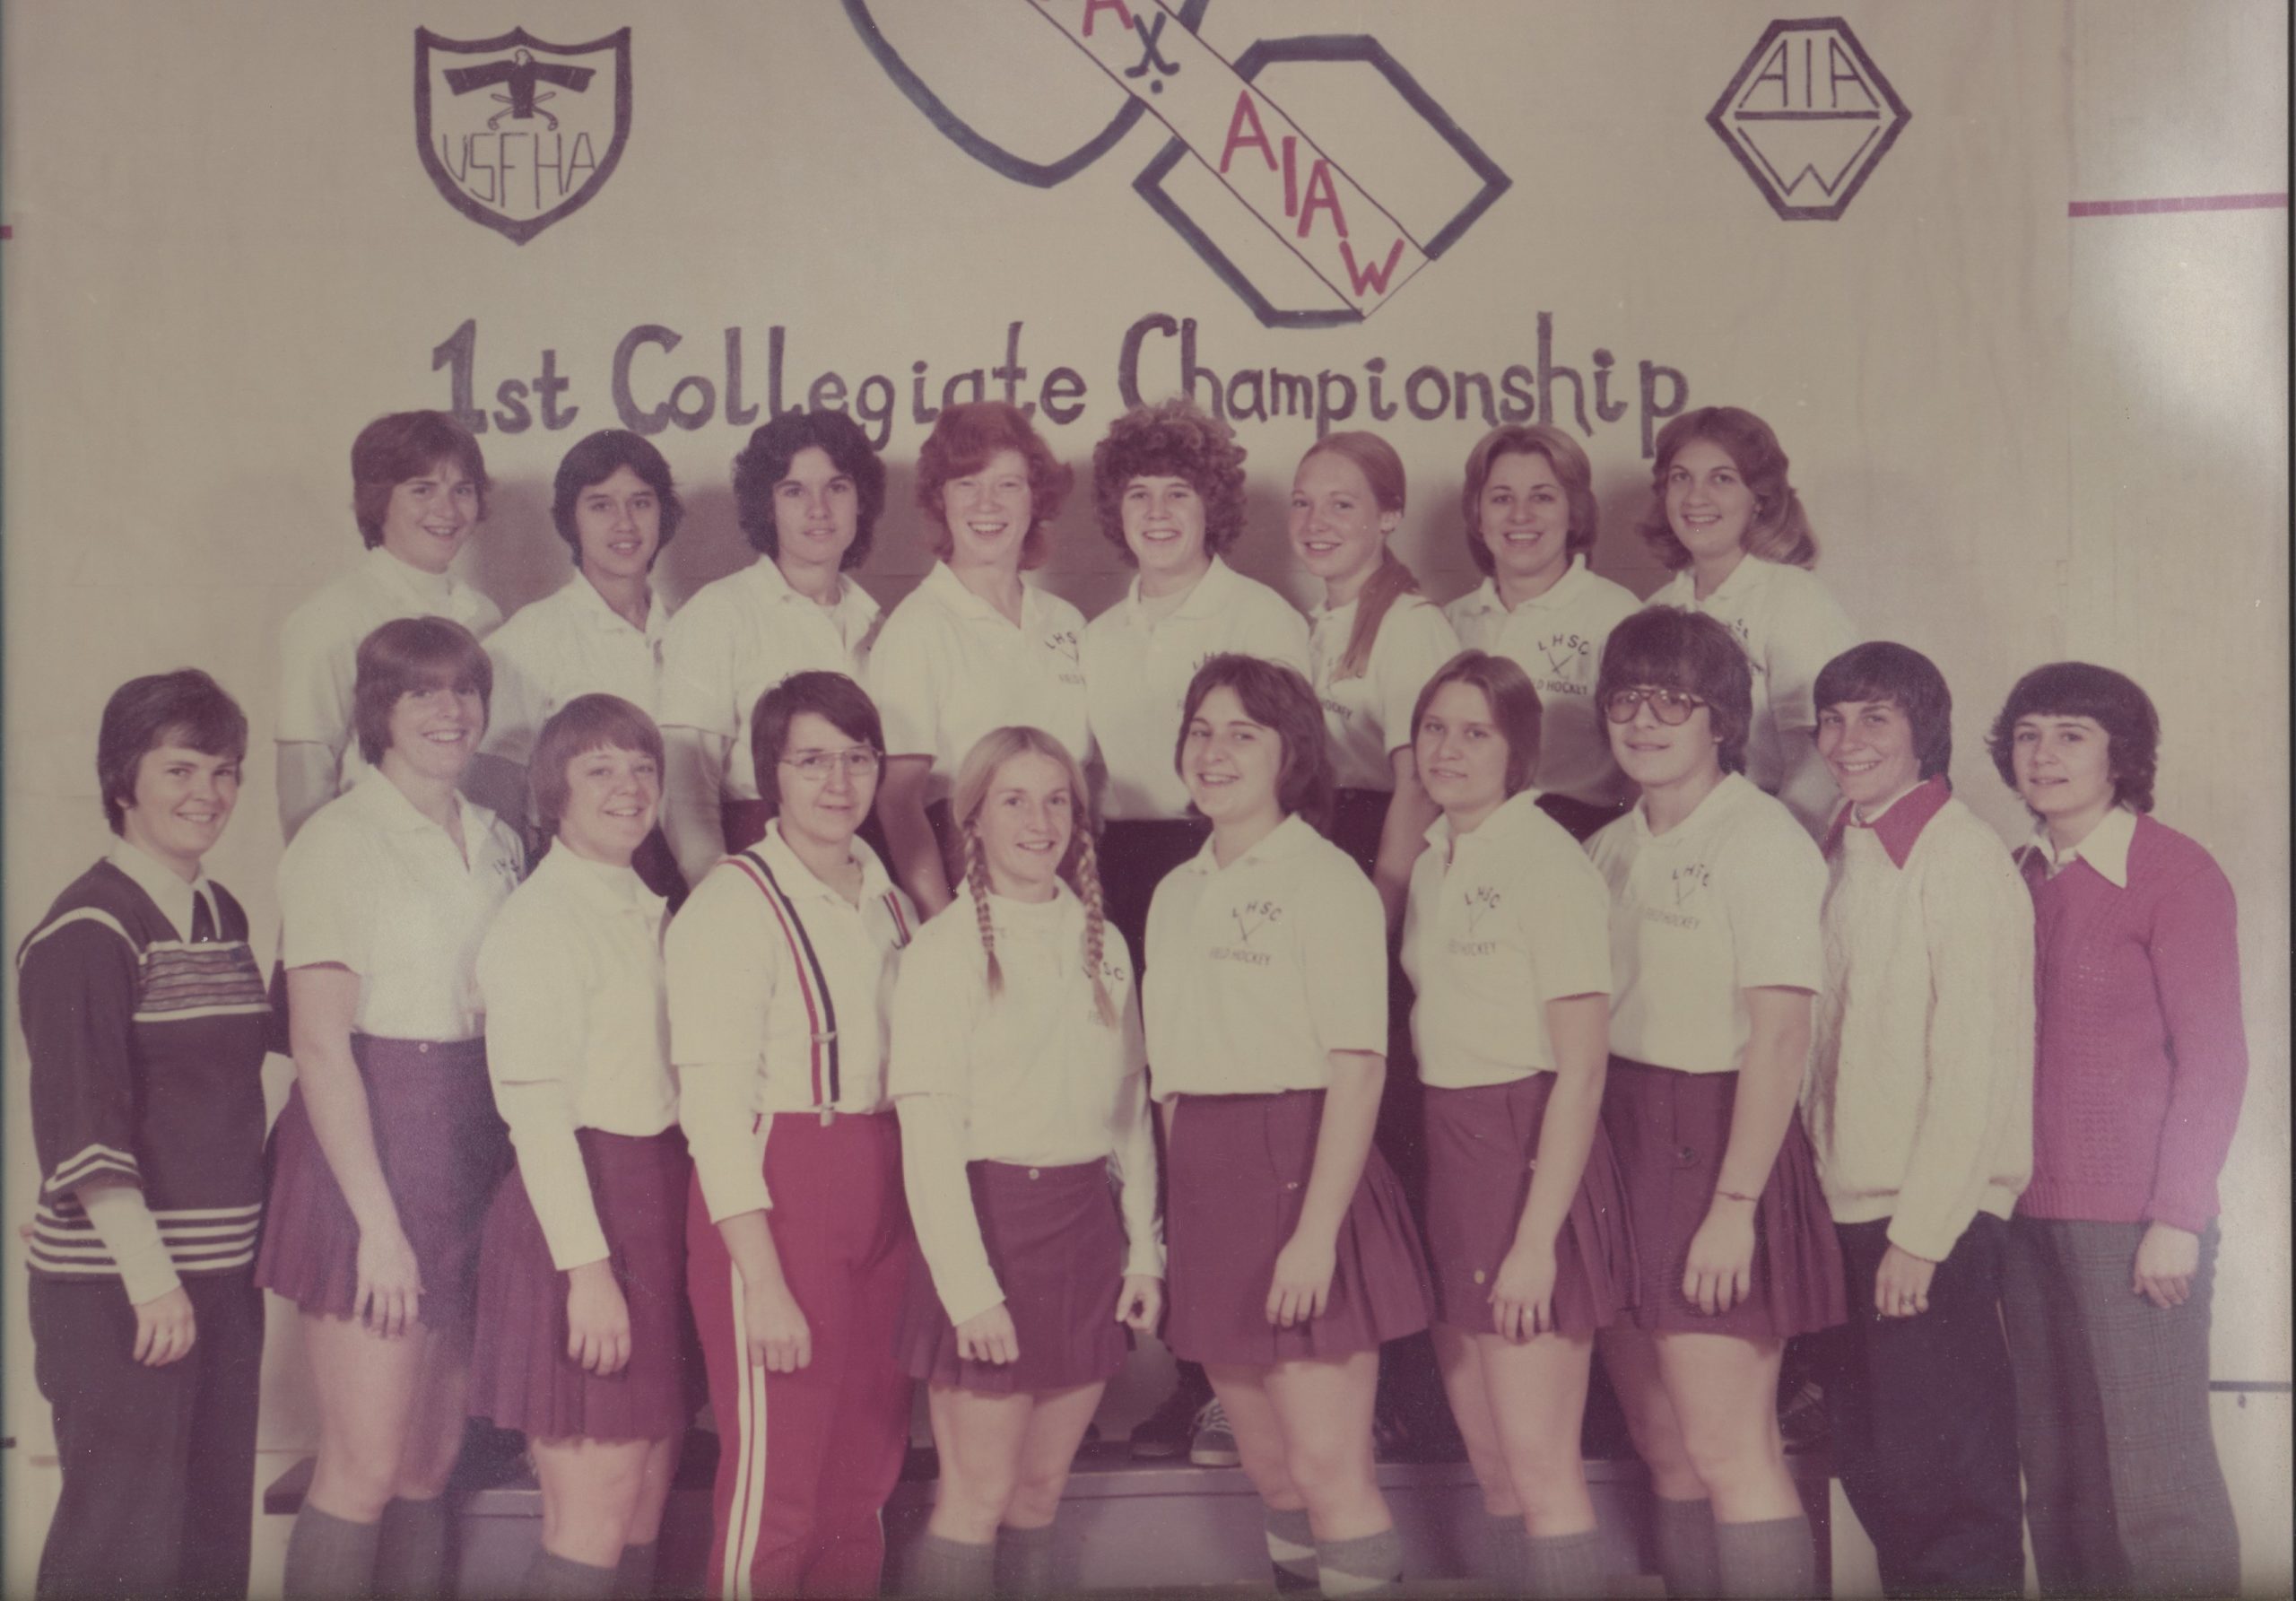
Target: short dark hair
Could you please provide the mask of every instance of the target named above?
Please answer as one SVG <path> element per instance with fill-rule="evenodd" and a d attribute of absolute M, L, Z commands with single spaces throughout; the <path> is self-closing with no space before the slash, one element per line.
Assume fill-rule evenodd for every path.
<path fill-rule="evenodd" d="M 1189 727 L 1210 692 L 1223 686 L 1235 692 L 1247 716 L 1277 734 L 1283 748 L 1277 779 L 1277 802 L 1283 814 L 1304 817 L 1318 832 L 1328 833 L 1335 801 L 1335 785 L 1322 706 L 1309 681 L 1290 666 L 1240 653 L 1222 653 L 1208 658 L 1193 676 L 1186 693 L 1174 755 L 1175 771 L 1181 770 Z"/>
<path fill-rule="evenodd" d="M 1649 547 L 1665 567 L 1678 570 L 1691 565 L 1692 555 L 1673 533 L 1665 511 L 1665 481 L 1676 455 L 1696 440 L 1710 442 L 1728 455 L 1755 501 L 1742 543 L 1746 554 L 1774 562 L 1812 569 L 1817 561 L 1818 547 L 1805 510 L 1787 476 L 1789 461 L 1771 428 L 1755 413 L 1733 406 L 1708 406 L 1675 417 L 1662 428 L 1656 440 L 1652 476 L 1654 504 L 1639 529 Z"/>
<path fill-rule="evenodd" d="M 780 807 L 778 772 L 790 727 L 797 716 L 808 712 L 822 717 L 848 738 L 883 753 L 885 745 L 880 714 L 867 693 L 849 675 L 825 670 L 808 670 L 791 674 L 759 696 L 752 714 L 752 757 L 753 776 L 760 797 L 776 816 Z"/>
<path fill-rule="evenodd" d="M 109 699 L 100 718 L 96 764 L 106 822 L 116 835 L 124 832 L 124 813 L 133 802 L 140 762 L 144 755 L 168 744 L 243 761 L 248 748 L 248 723 L 237 701 L 203 670 L 187 667 L 169 673 L 138 677 L 121 685 Z"/>
<path fill-rule="evenodd" d="M 570 793 L 568 769 L 573 760 L 602 748 L 619 749 L 651 758 L 660 777 L 665 765 L 664 740 L 656 724 L 645 711 L 624 699 L 603 692 L 582 694 L 567 702 L 547 719 L 538 735 L 529 766 L 531 793 L 544 838 L 555 838 Z"/>
<path fill-rule="evenodd" d="M 1889 641 L 1869 641 L 1839 654 L 1822 669 L 1814 683 L 1813 703 L 1817 712 L 1843 702 L 1888 702 L 1895 706 L 1910 726 L 1921 778 L 1926 779 L 1949 771 L 1952 752 L 1952 699 L 1943 674 L 1928 657 L 1903 645 Z"/>
<path fill-rule="evenodd" d="M 1546 424 L 1504 424 L 1486 434 L 1472 449 L 1465 465 L 1461 500 L 1468 553 L 1478 570 L 1490 577 L 1495 570 L 1495 561 L 1481 531 L 1480 497 L 1496 464 L 1508 456 L 1526 455 L 1545 458 L 1565 495 L 1568 510 L 1566 555 L 1589 556 L 1597 540 L 1600 523 L 1599 504 L 1592 489 L 1592 466 L 1584 449 L 1564 431 Z"/>
<path fill-rule="evenodd" d="M 917 468 L 916 501 L 927 518 L 931 548 L 936 557 L 945 560 L 953 550 L 943 494 L 948 482 L 981 471 L 998 452 L 1011 448 L 1025 459 L 1031 500 L 1031 525 L 1024 538 L 1020 566 L 1031 570 L 1041 565 L 1049 554 L 1048 530 L 1073 483 L 1073 471 L 1058 461 L 1019 407 L 999 400 L 961 403 L 944 411 L 920 450 Z"/>
<path fill-rule="evenodd" d="M 556 474 L 551 515 L 557 532 L 569 546 L 578 567 L 581 557 L 577 510 L 581 495 L 627 466 L 654 491 L 659 506 L 657 551 L 669 545 L 682 521 L 684 508 L 674 488 L 670 466 L 657 447 L 643 437 L 625 429 L 596 430 L 575 444 L 564 454 Z"/>
<path fill-rule="evenodd" d="M 479 444 L 472 433 L 448 413 L 430 409 L 388 413 L 367 424 L 355 439 L 351 450 L 354 518 L 367 547 L 379 546 L 392 492 L 399 484 L 423 475 L 446 462 L 457 466 L 476 489 L 479 520 L 485 518 L 491 485 Z"/>
<path fill-rule="evenodd" d="M 1242 533 L 1245 506 L 1245 452 L 1227 422 L 1210 415 L 1183 396 L 1136 407 L 1116 418 L 1093 454 L 1093 490 L 1100 531 L 1128 565 L 1138 561 L 1124 537 L 1122 500 L 1132 480 L 1141 477 L 1178 477 L 1188 483 L 1203 503 L 1205 552 L 1215 556 L 1232 547 Z"/>
<path fill-rule="evenodd" d="M 756 429 L 732 464 L 737 522 L 752 546 L 770 559 L 778 559 L 778 534 L 774 517 L 773 490 L 788 476 L 796 457 L 807 448 L 822 448 L 839 473 L 854 482 L 857 503 L 855 537 L 839 561 L 840 571 L 861 567 L 872 548 L 874 527 L 885 502 L 885 469 L 860 425 L 844 412 L 816 408 L 786 413 Z"/>
<path fill-rule="evenodd" d="M 1662 687 L 1699 696 L 1707 702 L 1711 727 L 1718 742 L 1718 761 L 1724 772 L 1744 772 L 1745 746 L 1752 722 L 1752 668 L 1748 657 L 1729 627 L 1713 617 L 1676 607 L 1654 605 L 1629 616 L 1612 630 L 1598 668 L 1596 700 L 1598 710 L 1605 709 L 1613 691 L 1641 685 Z"/>
<path fill-rule="evenodd" d="M 2153 810 L 2160 735 L 2158 712 L 2146 692 L 2131 678 L 2106 667 L 2081 662 L 2056 662 L 2031 670 L 2015 683 L 1989 732 L 1987 744 L 1998 773 L 2013 790 L 2016 787 L 2013 761 L 2015 725 L 2027 716 L 2086 717 L 2095 721 L 2107 734 L 2109 764 L 2115 788 L 2114 803 L 2143 814 Z"/>
<path fill-rule="evenodd" d="M 490 657 L 468 629 L 445 617 L 422 616 L 391 620 L 369 633 L 358 647 L 353 692 L 353 725 L 361 755 L 370 765 L 378 764 L 388 746 L 390 717 L 404 694 L 440 687 L 476 692 L 484 706 L 490 704 L 493 676 Z"/>
<path fill-rule="evenodd" d="M 1439 691 L 1448 683 L 1465 683 L 1483 691 L 1493 722 L 1509 745 L 1504 789 L 1510 797 L 1529 786 L 1540 750 L 1544 707 L 1535 685 L 1518 664 L 1507 657 L 1468 648 L 1451 658 L 1426 683 L 1416 701 L 1411 721 L 1412 740 L 1415 744 L 1421 725 Z"/>

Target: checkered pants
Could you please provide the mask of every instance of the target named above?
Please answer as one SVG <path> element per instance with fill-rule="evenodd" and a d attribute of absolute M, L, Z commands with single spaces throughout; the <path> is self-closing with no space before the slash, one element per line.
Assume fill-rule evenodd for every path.
<path fill-rule="evenodd" d="M 2018 1218 L 2012 1219 L 2003 1279 L 2003 1302 L 2017 1389 L 2019 1438 L 2029 1524 L 2042 1595 L 2231 1595 L 2239 1589 L 2238 1534 L 2211 1431 L 2208 1383 L 2210 1308 L 2218 1232 L 2213 1222 L 2202 1235 L 2199 1266 L 2185 1305 L 2163 1310 L 2131 1292 L 2133 1261 L 2146 1225 Z"/>

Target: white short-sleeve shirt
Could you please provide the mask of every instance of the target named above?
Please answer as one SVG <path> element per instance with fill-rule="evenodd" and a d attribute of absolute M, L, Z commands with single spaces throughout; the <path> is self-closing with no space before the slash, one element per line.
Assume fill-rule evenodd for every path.
<path fill-rule="evenodd" d="M 1401 960 L 1417 991 L 1411 1024 L 1422 1082 L 1434 1087 L 1465 1088 L 1509 1083 L 1558 1066 L 1544 1009 L 1554 998 L 1610 992 L 1609 896 L 1604 881 L 1574 839 L 1537 806 L 1535 790 L 1512 796 L 1470 833 L 1455 836 L 1448 818 L 1439 818 L 1428 832 L 1429 848 L 1413 863 L 1406 909 Z"/>
<path fill-rule="evenodd" d="M 1023 585 L 1021 622 L 1017 626 L 965 587 L 943 561 L 889 615 L 872 653 L 868 688 L 883 719 L 889 756 L 926 755 L 932 759 L 927 801 L 948 799 L 962 757 L 989 730 L 1005 725 L 1034 726 L 1057 737 L 1081 765 L 1090 758 L 1091 740 L 1086 680 L 1082 660 L 1083 618 L 1073 605 L 1031 585 Z"/>
<path fill-rule="evenodd" d="M 398 618 L 438 615 L 455 621 L 483 640 L 501 623 L 501 612 L 483 593 L 450 574 L 435 575 L 415 568 L 378 545 L 368 550 L 359 563 L 332 579 L 291 612 L 282 630 L 277 743 L 319 743 L 336 753 L 342 768 L 339 792 L 348 791 L 368 768 L 352 730 L 357 648 L 374 629 Z"/>
<path fill-rule="evenodd" d="M 778 819 L 753 848 L 764 861 L 770 882 L 744 855 L 728 856 L 705 875 L 670 925 L 665 943 L 672 1057 L 678 1077 L 680 1113 L 712 1220 L 770 1205 L 758 1160 L 757 1118 L 762 1114 L 828 1110 L 863 1113 L 886 1109 L 885 1068 L 897 957 L 918 926 L 914 907 L 891 883 L 875 853 L 857 839 L 849 847 L 863 873 L 858 905 L 818 880 L 781 839 Z M 833 1013 L 836 1058 L 815 1049 L 815 1034 L 829 1034 Z"/>
<path fill-rule="evenodd" d="M 1853 624 L 1818 578 L 1805 569 L 1748 556 L 1704 601 L 1696 597 L 1693 572 L 1683 570 L 1650 597 L 1649 605 L 1670 605 L 1710 615 L 1728 626 L 1746 651 L 1752 671 L 1752 721 L 1745 750 L 1745 775 L 1756 787 L 1784 800 L 1811 834 L 1822 834 L 1839 797 L 1813 750 L 1815 677 L 1828 662 L 1859 640 Z"/>
<path fill-rule="evenodd" d="M 757 698 L 795 673 L 811 670 L 839 672 L 865 683 L 869 654 L 883 616 L 876 602 L 849 574 L 841 574 L 836 605 L 824 607 L 790 587 L 774 561 L 761 555 L 751 564 L 700 589 L 680 609 L 665 631 L 659 720 L 664 727 L 687 727 L 730 741 L 720 793 L 727 800 L 759 799 L 751 749 L 751 718 Z"/>
<path fill-rule="evenodd" d="M 1387 1026 L 1385 917 L 1375 887 L 1348 857 L 1295 815 L 1223 869 L 1208 841 L 1196 857 L 1169 873 L 1155 890 L 1148 921 L 1144 1014 L 1154 1095 L 1258 1093 L 1326 1088 L 1331 1051 L 1387 1052 Z"/>
<path fill-rule="evenodd" d="M 485 643 L 494 673 L 483 750 L 524 765 L 529 762 L 542 726 L 562 706 L 583 694 L 600 692 L 619 696 L 652 717 L 657 714 L 664 638 L 671 615 L 657 589 L 651 594 L 646 627 L 641 631 L 614 610 L 578 570 L 561 588 L 520 609 L 490 636 Z"/>
<path fill-rule="evenodd" d="M 1171 613 L 1152 621 L 1141 603 L 1136 577 L 1124 599 L 1092 621 L 1084 631 L 1083 664 L 1089 695 L 1091 731 L 1108 775 L 1102 811 L 1109 820 L 1178 819 L 1187 815 L 1190 796 L 1174 768 L 1181 711 L 1188 685 L 1196 671 L 1213 656 L 1232 652 L 1256 656 L 1310 674 L 1308 627 L 1302 615 L 1270 587 L 1237 573 L 1216 555 L 1203 576 Z"/>
<path fill-rule="evenodd" d="M 1411 717 L 1424 684 L 1459 650 L 1458 640 L 1440 609 L 1413 592 L 1397 597 L 1382 618 L 1362 676 L 1341 680 L 1333 676 L 1345 653 L 1357 613 L 1357 601 L 1331 611 L 1319 602 L 1309 612 L 1312 683 L 1324 708 L 1336 785 L 1342 788 L 1393 791 L 1395 781 L 1390 753 L 1412 744 Z"/>
<path fill-rule="evenodd" d="M 665 904 L 629 869 L 592 862 L 561 845 L 553 847 L 499 911 L 482 944 L 477 963 L 495 1100 L 517 1151 L 519 1170 L 555 1264 L 562 1269 L 607 1255 L 576 1132 L 586 1127 L 632 1137 L 657 1135 L 675 1122 L 676 1094 L 670 1067 L 661 939 Z"/>
<path fill-rule="evenodd" d="M 388 778 L 371 768 L 350 791 L 318 810 L 285 849 L 278 871 L 283 960 L 287 969 L 335 963 L 359 975 L 360 996 L 353 1027 L 370 1037 L 434 1041 L 464 1040 L 483 1034 L 484 1005 L 476 979 L 477 952 L 493 918 L 521 878 L 522 848 L 515 831 L 485 808 L 457 796 L 465 849 L 459 850 L 444 828 L 424 817 Z"/>
<path fill-rule="evenodd" d="M 1582 557 L 1573 556 L 1565 573 L 1546 593 L 1508 610 L 1491 579 L 1445 609 L 1462 646 L 1506 656 L 1525 669 L 1541 698 L 1543 715 L 1535 781 L 1540 789 L 1592 805 L 1612 807 L 1625 798 L 1628 787 L 1611 752 L 1606 727 L 1593 699 L 1602 652 L 1613 629 L 1643 605 L 1625 587 L 1590 571 Z"/>
<path fill-rule="evenodd" d="M 1819 992 L 1824 973 L 1820 919 L 1828 872 L 1815 844 L 1785 806 L 1739 775 L 1730 774 L 1690 814 L 1665 834 L 1652 835 L 1641 804 L 1594 835 L 1587 848 L 1609 887 L 1613 996 L 1610 1047 L 1613 1054 L 1648 1065 L 1700 1074 L 1738 1071 L 1752 1029 L 1743 991 L 1770 987 Z"/>

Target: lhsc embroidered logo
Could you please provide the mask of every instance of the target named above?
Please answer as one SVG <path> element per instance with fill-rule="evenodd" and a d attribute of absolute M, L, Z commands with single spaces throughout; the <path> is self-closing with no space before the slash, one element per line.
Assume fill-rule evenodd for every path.
<path fill-rule="evenodd" d="M 420 27 L 415 33 L 414 86 L 415 130 L 422 163 L 443 197 L 461 213 L 522 245 L 593 199 L 611 176 L 628 142 L 631 109 L 631 30 L 627 28 L 582 45 L 552 45 L 521 28 L 485 39 L 455 39 Z"/>

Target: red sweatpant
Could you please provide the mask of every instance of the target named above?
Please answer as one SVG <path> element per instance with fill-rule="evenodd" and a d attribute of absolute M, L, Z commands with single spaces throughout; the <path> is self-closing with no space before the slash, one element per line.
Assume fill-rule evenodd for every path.
<path fill-rule="evenodd" d="M 812 1362 L 797 1373 L 778 1374 L 747 1362 L 740 1278 L 704 1205 L 698 1180 L 691 1192 L 688 1224 L 688 1278 L 720 1441 L 708 1593 L 733 1601 L 759 1597 L 865 1597 L 876 1595 L 884 1553 L 881 1513 L 903 1466 L 912 1387 L 894 1360 L 894 1336 L 914 1247 L 903 1194 L 898 1120 L 889 1113 L 839 1116 L 825 1126 L 812 1113 L 772 1117 L 762 1164 L 773 1205 L 767 1214 L 784 1276 L 811 1329 Z"/>

